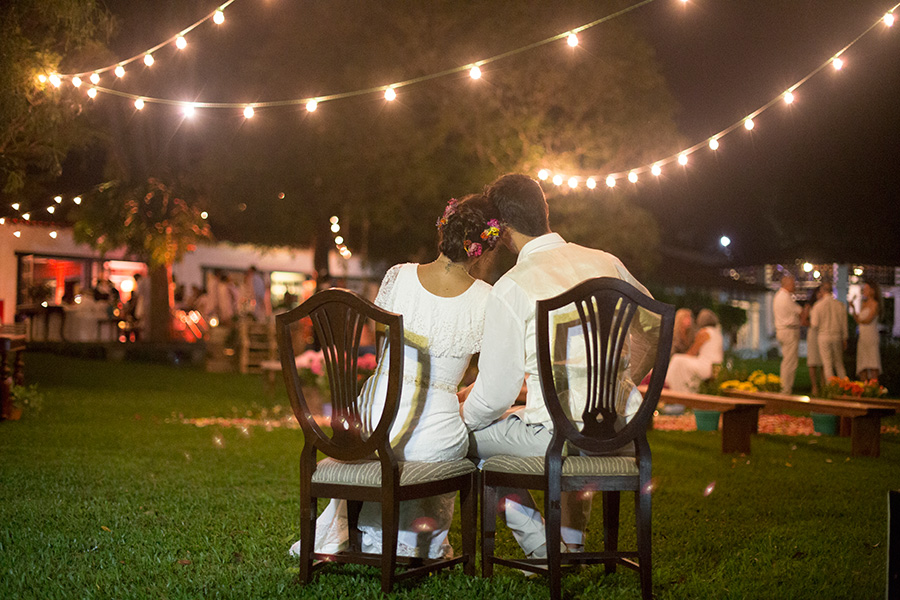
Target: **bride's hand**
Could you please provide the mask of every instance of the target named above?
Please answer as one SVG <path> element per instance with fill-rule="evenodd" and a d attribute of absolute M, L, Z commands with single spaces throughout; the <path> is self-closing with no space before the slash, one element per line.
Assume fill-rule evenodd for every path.
<path fill-rule="evenodd" d="M 474 385 L 474 383 L 458 391 L 457 394 L 458 400 L 460 404 L 464 403 L 471 391 Z"/>

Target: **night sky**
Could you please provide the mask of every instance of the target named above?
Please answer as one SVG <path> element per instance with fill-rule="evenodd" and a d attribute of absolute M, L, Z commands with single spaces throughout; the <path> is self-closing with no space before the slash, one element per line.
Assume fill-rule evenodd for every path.
<path fill-rule="evenodd" d="M 890 29 L 880 24 L 845 54 L 846 67 L 839 73 L 829 67 L 795 91 L 796 101 L 790 107 L 778 104 L 756 119 L 756 128 L 750 133 L 740 129 L 723 138 L 716 154 L 704 149 L 692 155 L 687 168 L 669 165 L 658 182 L 648 174 L 637 184 L 635 201 L 659 217 L 664 246 L 690 249 L 711 255 L 722 252 L 717 243 L 723 233 L 732 239 L 731 264 L 801 260 L 896 264 L 900 258 L 900 212 L 896 207 L 900 177 L 898 154 L 900 79 L 900 22 Z M 783 91 L 846 45 L 893 6 L 890 2 L 871 0 L 735 0 L 724 2 L 709 0 L 657 0 L 625 17 L 646 34 L 677 103 L 677 125 L 688 147 L 736 122 Z M 118 57 L 139 52 L 215 8 L 215 2 L 164 3 L 109 0 L 106 5 L 121 18 L 121 33 L 112 46 Z M 285 6 L 286 0 L 240 0 L 227 10 L 229 28 L 249 18 L 261 23 L 299 16 L 295 5 Z M 265 69 L 245 76 L 258 90 L 273 85 L 266 98 L 297 97 L 310 92 L 294 81 L 267 82 Z M 226 80 L 196 76 L 185 85 L 204 99 L 235 100 Z M 192 51 L 207 51 L 213 34 L 200 28 L 192 38 Z M 233 37 L 220 42 L 250 53 L 258 51 L 252 42 Z M 259 56 L 260 65 L 281 57 Z M 229 65 L 212 63 L 211 68 L 227 70 Z"/>

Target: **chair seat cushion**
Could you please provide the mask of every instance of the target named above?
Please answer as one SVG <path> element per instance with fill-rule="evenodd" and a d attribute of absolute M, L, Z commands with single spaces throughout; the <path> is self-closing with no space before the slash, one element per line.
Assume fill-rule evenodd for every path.
<path fill-rule="evenodd" d="M 573 456 L 564 458 L 562 473 L 563 477 L 570 476 L 638 476 L 639 472 L 636 458 L 627 456 Z M 485 460 L 482 469 L 488 471 L 507 473 L 519 473 L 531 475 L 539 475 L 544 473 L 545 456 L 531 457 L 520 457 L 505 455 L 498 455 Z"/>
<path fill-rule="evenodd" d="M 380 487 L 382 482 L 380 461 L 374 460 L 346 462 L 328 458 L 319 461 L 312 478 L 312 482 L 373 487 Z M 477 467 L 466 458 L 453 461 L 439 462 L 399 462 L 400 485 L 405 486 L 443 480 L 473 472 Z"/>

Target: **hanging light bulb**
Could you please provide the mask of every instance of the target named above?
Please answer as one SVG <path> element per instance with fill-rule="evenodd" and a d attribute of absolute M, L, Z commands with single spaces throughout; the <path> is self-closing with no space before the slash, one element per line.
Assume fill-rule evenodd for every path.
<path fill-rule="evenodd" d="M 255 113 L 254 109 L 253 107 L 248 105 L 244 109 L 243 114 L 245 118 L 249 119 L 253 117 Z"/>
<path fill-rule="evenodd" d="M 201 219 L 205 220 L 208 219 L 208 215 L 209 216 L 207 211 L 202 211 L 200 214 Z"/>
<path fill-rule="evenodd" d="M 214 14 L 213 19 L 213 20 L 216 24 L 221 25 L 225 20 L 224 13 L 222 9 L 217 9 Z"/>
<path fill-rule="evenodd" d="M 472 79 L 478 79 L 482 76 L 482 72 L 478 66 L 474 66 L 470 69 L 469 74 Z"/>
<path fill-rule="evenodd" d="M 95 85 L 99 84 L 100 78 L 100 77 L 98 73 L 95 72 L 91 74 L 89 78 L 91 83 Z"/>
<path fill-rule="evenodd" d="M 384 93 L 384 96 L 387 101 L 392 101 L 396 99 L 396 93 L 393 88 L 387 88 Z"/>
<path fill-rule="evenodd" d="M 616 183 L 616 179 L 611 175 L 609 175 L 606 179 L 606 185 L 610 188 L 611 188 L 615 187 Z"/>
<path fill-rule="evenodd" d="M 586 186 L 590 189 L 595 189 L 597 184 L 596 185 L 596 181 L 593 177 L 589 177 L 586 181 Z"/>
<path fill-rule="evenodd" d="M 331 230 L 334 234 L 339 232 L 341 228 L 339 223 L 336 222 L 331 225 Z"/>
<path fill-rule="evenodd" d="M 544 181 L 548 179 L 549 175 L 549 171 L 546 169 L 540 169 L 538 173 L 538 176 L 540 180 Z"/>
<path fill-rule="evenodd" d="M 659 164 L 654 164 L 651 168 L 651 173 L 655 176 L 660 176 L 661 172 L 661 168 Z"/>
<path fill-rule="evenodd" d="M 23 212 L 22 217 L 25 221 L 30 220 L 30 213 L 24 213 Z"/>
<path fill-rule="evenodd" d="M 115 68 L 114 73 L 116 77 L 121 78 L 123 77 L 125 73 L 125 68 L 121 65 L 119 65 Z"/>
<path fill-rule="evenodd" d="M 87 94 L 91 99 L 95 98 L 97 96 L 97 92 L 96 88 L 93 87 L 88 89 Z"/>
<path fill-rule="evenodd" d="M 569 187 L 573 189 L 577 187 L 578 183 L 578 179 L 574 176 L 569 178 L 567 182 Z"/>
<path fill-rule="evenodd" d="M 553 176 L 552 181 L 554 185 L 559 186 L 563 183 L 563 177 L 561 174 L 557 174 Z"/>
<path fill-rule="evenodd" d="M 83 199 L 79 196 L 77 196 L 73 198 L 73 202 L 77 205 L 80 205 L 82 200 Z"/>
<path fill-rule="evenodd" d="M 787 104 L 792 104 L 795 98 L 792 92 L 788 91 L 783 96 L 784 102 Z"/>
<path fill-rule="evenodd" d="M 56 230 L 49 232 L 49 236 L 53 239 L 56 239 L 58 235 Z"/>
<path fill-rule="evenodd" d="M 5 223 L 5 219 L 4 217 L 0 217 L 0 225 L 4 225 Z"/>
<path fill-rule="evenodd" d="M 74 76 L 72 79 L 72 83 L 75 88 L 79 88 L 80 87 L 82 83 L 82 79 L 78 76 Z"/>
<path fill-rule="evenodd" d="M 318 103 L 315 99 L 310 99 L 306 104 L 306 109 L 308 112 L 312 112 L 316 111 Z"/>
<path fill-rule="evenodd" d="M 186 39 L 181 35 L 180 35 L 176 37 L 175 43 L 176 47 L 180 50 L 182 50 L 186 48 L 187 44 Z"/>
<path fill-rule="evenodd" d="M 148 53 L 144 55 L 143 61 L 145 65 L 149 67 L 153 65 L 155 61 L 154 57 L 149 53 Z"/>
<path fill-rule="evenodd" d="M 58 195 L 54 197 L 54 201 L 58 204 L 60 204 L 62 201 L 62 196 L 60 195 Z"/>
<path fill-rule="evenodd" d="M 633 183 L 637 183 L 638 179 L 638 175 L 635 171 L 631 171 L 630 173 L 629 171 L 628 178 L 629 182 Z"/>
<path fill-rule="evenodd" d="M 49 80 L 51 84 L 55 87 L 60 87 L 61 83 L 61 81 L 58 75 L 54 73 L 49 76 Z"/>
<path fill-rule="evenodd" d="M 21 231 L 16 230 L 13 234 L 15 237 L 20 238 L 21 236 Z"/>
<path fill-rule="evenodd" d="M 685 166 L 688 162 L 688 157 L 687 153 L 681 153 L 678 157 L 678 163 L 683 166 Z"/>
<path fill-rule="evenodd" d="M 747 131 L 752 131 L 755 125 L 753 119 L 748 117 L 744 122 L 744 126 Z"/>
<path fill-rule="evenodd" d="M 719 143 L 717 138 L 711 138 L 709 142 L 709 148 L 714 151 L 718 149 L 719 147 Z"/>
<path fill-rule="evenodd" d="M 14 210 L 18 211 L 20 207 L 20 204 L 18 203 L 12 203 L 11 206 L 13 209 Z"/>
<path fill-rule="evenodd" d="M 144 108 L 145 104 L 144 100 L 142 98 L 138 98 L 134 100 L 134 105 L 137 110 L 141 110 Z"/>
<path fill-rule="evenodd" d="M 189 118 L 193 116 L 195 112 L 195 106 L 192 104 L 185 104 L 182 109 L 184 116 Z"/>
<path fill-rule="evenodd" d="M 344 240 L 342 236 L 336 236 L 335 238 L 335 242 L 338 246 L 339 245 L 343 244 Z"/>
<path fill-rule="evenodd" d="M 886 26 L 890 27 L 893 26 L 895 18 L 892 12 L 889 12 L 884 15 L 883 20 Z"/>
<path fill-rule="evenodd" d="M 45 74 L 41 73 L 42 74 L 39 74 L 37 78 L 40 83 L 42 83 L 42 84 L 47 82 L 47 77 Z"/>
<path fill-rule="evenodd" d="M 843 68 L 844 64 L 843 60 L 841 58 L 837 57 L 832 60 L 832 65 L 835 70 L 839 71 Z"/>
<path fill-rule="evenodd" d="M 47 207 L 47 212 L 51 214 L 53 214 L 55 211 L 55 206 L 51 205 L 52 206 Z"/>
<path fill-rule="evenodd" d="M 332 224 L 338 223 L 339 221 L 339 217 L 335 216 L 331 216 L 333 217 L 330 217 L 329 222 Z"/>
<path fill-rule="evenodd" d="M 571 47 L 575 47 L 578 45 L 579 41 L 578 36 L 574 33 L 570 33 L 567 37 L 567 44 Z"/>

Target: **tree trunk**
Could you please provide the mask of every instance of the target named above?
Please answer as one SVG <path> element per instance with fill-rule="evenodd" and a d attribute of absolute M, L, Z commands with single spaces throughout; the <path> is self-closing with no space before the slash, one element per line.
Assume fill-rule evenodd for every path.
<path fill-rule="evenodd" d="M 145 332 L 147 340 L 155 342 L 165 342 L 171 340 L 173 295 L 172 290 L 172 270 L 169 264 L 150 268 L 149 272 L 150 286 L 149 321 L 149 331 Z"/>

